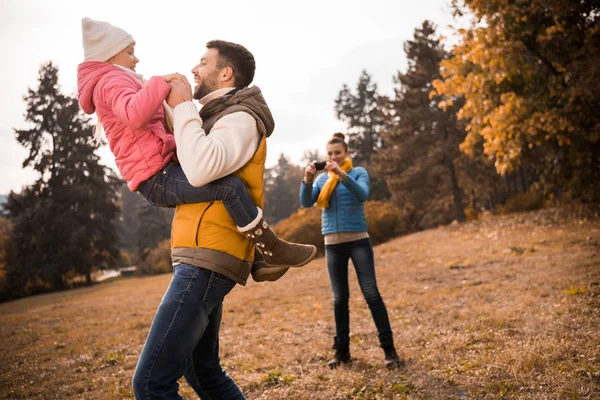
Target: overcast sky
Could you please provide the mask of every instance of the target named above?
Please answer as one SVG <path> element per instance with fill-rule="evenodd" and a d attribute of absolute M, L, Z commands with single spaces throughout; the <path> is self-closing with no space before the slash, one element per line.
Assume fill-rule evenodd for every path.
<path fill-rule="evenodd" d="M 26 128 L 23 116 L 26 104 L 21 100 L 28 87 L 36 89 L 39 66 L 50 59 L 59 67 L 62 92 L 76 94 L 76 68 L 83 58 L 81 39 L 81 18 L 86 17 L 109 22 L 131 33 L 136 41 L 136 54 L 140 60 L 136 70 L 147 78 L 176 71 L 185 74 L 192 82 L 191 70 L 205 50 L 205 43 L 212 39 L 223 39 L 243 44 L 255 55 L 257 68 L 254 84 L 261 88 L 275 118 L 276 128 L 268 143 L 268 166 L 273 165 L 282 152 L 297 164 L 305 151 L 318 148 L 323 150 L 329 135 L 345 127 L 334 115 L 334 100 L 344 83 L 354 88 L 363 69 L 372 75 L 382 94 L 392 94 L 394 73 L 407 67 L 402 45 L 426 18 L 436 23 L 440 33 L 450 37 L 452 31 L 448 26 L 454 23 L 448 0 L 420 0 L 416 1 L 380 0 L 359 1 L 355 0 L 305 0 L 301 2 L 256 0 L 202 1 L 167 1 L 151 6 L 152 2 L 115 0 L 90 1 L 4 0 L 0 3 L 0 47 L 2 54 L 0 81 L 0 194 L 19 190 L 37 177 L 33 171 L 20 169 L 28 151 L 16 142 L 13 128 Z M 114 159 L 106 147 L 99 150 L 104 164 L 114 167 Z"/>

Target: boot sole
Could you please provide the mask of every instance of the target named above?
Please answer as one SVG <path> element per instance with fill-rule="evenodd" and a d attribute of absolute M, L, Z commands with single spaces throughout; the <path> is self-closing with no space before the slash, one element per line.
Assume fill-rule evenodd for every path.
<path fill-rule="evenodd" d="M 351 360 L 344 362 L 345 361 L 340 361 L 336 364 L 334 365 L 330 365 L 328 362 L 327 367 L 330 369 L 336 369 L 339 367 L 351 367 L 352 365 L 352 360 L 353 362 L 352 358 Z"/>
<path fill-rule="evenodd" d="M 304 266 L 309 263 L 314 259 L 317 254 L 318 250 L 315 246 L 311 254 L 307 259 L 300 263 L 295 265 L 277 265 L 265 264 L 270 268 L 298 268 Z"/>
<path fill-rule="evenodd" d="M 281 278 L 290 269 L 286 267 L 279 268 L 275 267 L 274 268 L 270 267 L 263 267 L 251 273 L 253 280 L 257 282 L 263 282 L 268 281 L 272 282 L 277 280 Z"/>

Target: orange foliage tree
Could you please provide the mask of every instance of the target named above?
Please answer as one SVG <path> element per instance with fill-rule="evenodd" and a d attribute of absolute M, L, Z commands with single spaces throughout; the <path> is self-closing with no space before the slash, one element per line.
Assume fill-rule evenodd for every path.
<path fill-rule="evenodd" d="M 435 81 L 432 96 L 443 94 L 445 98 L 440 104 L 441 108 L 450 107 L 455 98 L 463 97 L 465 102 L 458 114 L 459 118 L 467 120 L 467 135 L 460 148 L 469 155 L 482 145 L 484 153 L 493 160 L 498 173 L 506 174 L 525 164 L 535 166 L 540 176 L 540 186 L 547 192 L 594 201 L 599 200 L 600 164 L 600 115 L 597 110 L 600 99 L 597 83 L 600 79 L 600 31 L 598 2 L 591 0 L 568 2 L 557 0 L 508 2 L 500 0 L 454 0 L 453 5 L 458 15 L 470 10 L 476 18 L 470 28 L 458 30 L 463 42 L 453 49 L 453 57 L 442 62 L 442 79 Z"/>

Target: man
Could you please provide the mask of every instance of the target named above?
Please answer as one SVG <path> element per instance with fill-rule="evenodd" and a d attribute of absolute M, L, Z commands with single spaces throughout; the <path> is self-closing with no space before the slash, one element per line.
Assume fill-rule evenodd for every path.
<path fill-rule="evenodd" d="M 223 299 L 237 283 L 245 285 L 251 269 L 254 252 L 253 240 L 257 241 L 265 257 L 276 257 L 282 248 L 276 248 L 267 236 L 270 229 L 264 221 L 247 233 L 241 234 L 221 202 L 214 202 L 182 205 L 177 207 L 172 228 L 172 259 L 174 266 L 174 275 L 157 311 L 133 378 L 135 399 L 179 399 L 177 380 L 183 375 L 201 399 L 245 399 L 238 387 L 222 368 L 219 359 L 219 335 Z M 174 129 L 178 159 L 189 181 L 194 185 L 199 186 L 233 173 L 242 179 L 256 205 L 262 207 L 264 167 L 266 156 L 266 138 L 273 132 L 274 122 L 270 111 L 260 91 L 256 86 L 248 88 L 254 77 L 255 63 L 252 54 L 241 45 L 223 41 L 212 41 L 207 44 L 207 51 L 192 71 L 197 85 L 193 97 L 203 105 L 200 114 L 192 101 L 191 87 L 187 81 L 171 81 L 172 90 L 166 102 L 173 108 Z M 267 268 L 256 266 L 252 271 L 253 278 L 258 281 L 278 279 L 287 271 L 287 267 Z M 303 245 L 306 254 L 314 253 L 314 247 Z"/>

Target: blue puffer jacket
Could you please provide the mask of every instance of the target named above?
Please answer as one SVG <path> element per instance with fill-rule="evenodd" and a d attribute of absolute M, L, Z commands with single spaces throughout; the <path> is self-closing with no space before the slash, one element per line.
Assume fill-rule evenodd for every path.
<path fill-rule="evenodd" d="M 329 207 L 322 210 L 322 234 L 325 235 L 332 233 L 343 232 L 367 232 L 368 230 L 364 211 L 363 202 L 367 200 L 369 195 L 369 176 L 367 171 L 362 167 L 355 167 L 350 170 L 346 181 L 340 181 L 330 199 Z M 303 182 L 301 183 L 300 194 L 300 202 L 303 207 L 311 207 L 316 201 L 328 177 L 328 173 L 323 173 L 315 178 L 314 184 L 307 185 Z"/>

